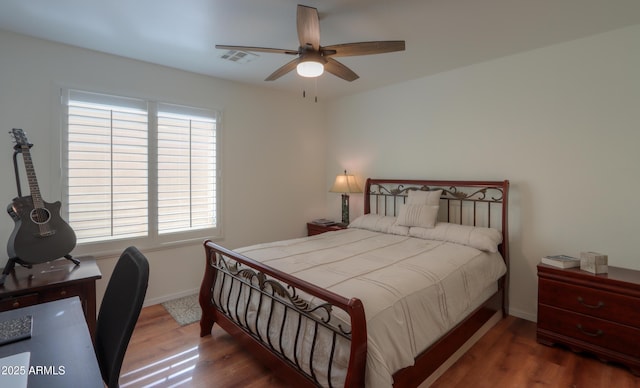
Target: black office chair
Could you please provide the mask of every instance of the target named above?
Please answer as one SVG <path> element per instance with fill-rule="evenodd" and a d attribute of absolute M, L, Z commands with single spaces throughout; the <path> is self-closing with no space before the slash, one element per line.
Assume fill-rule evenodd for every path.
<path fill-rule="evenodd" d="M 126 350 L 142 307 L 148 285 L 149 271 L 149 265 L 147 259 L 137 248 L 132 246 L 126 249 L 119 258 L 108 284 L 101 304 L 97 320 L 95 344 L 95 350 L 103 380 L 109 388 L 119 387 L 119 375 Z"/>

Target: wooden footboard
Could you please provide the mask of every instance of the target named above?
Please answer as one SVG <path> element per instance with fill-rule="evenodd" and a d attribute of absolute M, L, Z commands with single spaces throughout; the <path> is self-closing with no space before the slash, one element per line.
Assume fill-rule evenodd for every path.
<path fill-rule="evenodd" d="M 207 262 L 204 278 L 200 290 L 199 301 L 202 308 L 201 337 L 210 334 L 214 323 L 218 323 L 223 329 L 241 340 L 247 348 L 273 369 L 280 371 L 279 376 L 297 386 L 334 386 L 363 387 L 367 348 L 367 338 L 364 308 L 360 300 L 355 298 L 348 299 L 269 267 L 207 240 L 204 244 Z M 348 364 L 346 372 L 335 367 L 344 351 L 339 345 L 346 343 L 348 350 Z M 296 338 L 291 345 L 283 344 L 283 337 Z M 316 348 L 323 348 L 326 352 L 316 355 Z M 337 314 L 338 310 L 342 310 L 341 319 Z M 345 325 L 344 312 L 348 318 Z M 285 330 L 291 335 L 283 336 Z"/>

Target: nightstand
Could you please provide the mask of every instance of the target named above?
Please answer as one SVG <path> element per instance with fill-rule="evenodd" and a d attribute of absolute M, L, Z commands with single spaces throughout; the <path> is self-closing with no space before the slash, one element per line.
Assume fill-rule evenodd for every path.
<path fill-rule="evenodd" d="M 640 271 L 619 268 L 610 266 L 607 274 L 596 275 L 583 271 L 578 268 L 563 269 L 541 264 L 538 267 L 538 314 L 537 341 L 546 345 L 562 344 L 574 351 L 585 351 L 596 355 L 600 360 L 617 362 L 628 367 L 634 375 L 640 375 L 640 308 Z"/>
<path fill-rule="evenodd" d="M 344 224 L 337 224 L 326 226 L 328 225 L 322 225 L 309 222 L 307 224 L 308 236 L 316 235 L 319 234 L 331 231 L 335 231 L 345 229 L 348 227 Z"/>

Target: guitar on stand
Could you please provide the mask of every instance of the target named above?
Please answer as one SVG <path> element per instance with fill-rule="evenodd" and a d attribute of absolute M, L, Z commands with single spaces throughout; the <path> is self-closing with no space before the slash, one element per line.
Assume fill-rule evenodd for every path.
<path fill-rule="evenodd" d="M 13 269 L 16 263 L 31 269 L 32 265 L 59 259 L 63 257 L 79 265 L 79 261 L 70 255 L 76 244 L 76 237 L 74 231 L 60 216 L 61 203 L 59 201 L 52 203 L 45 202 L 41 196 L 31 156 L 30 149 L 33 145 L 28 142 L 26 135 L 22 129 L 12 129 L 11 133 L 15 142 L 13 158 L 18 194 L 8 206 L 7 211 L 16 224 L 7 244 L 7 251 L 9 259 L 0 277 L 0 285 L 3 285 L 6 277 Z M 25 168 L 30 191 L 30 196 L 22 196 L 17 163 L 17 156 L 21 152 Z"/>

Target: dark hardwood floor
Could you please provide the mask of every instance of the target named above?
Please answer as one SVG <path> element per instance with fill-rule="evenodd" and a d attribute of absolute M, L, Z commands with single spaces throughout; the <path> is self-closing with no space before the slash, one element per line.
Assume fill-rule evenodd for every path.
<path fill-rule="evenodd" d="M 126 354 L 120 380 L 122 387 L 281 387 L 287 386 L 243 349 L 221 329 L 215 325 L 211 336 L 199 338 L 199 323 L 180 327 L 160 304 L 143 309 Z M 535 323 L 512 317 L 502 320 L 483 337 L 455 364 L 434 383 L 432 387 L 574 387 L 578 388 L 605 387 L 640 387 L 640 378 L 634 376 L 625 368 L 602 363 L 592 357 L 576 354 L 563 348 L 540 345 L 535 341 Z"/>

